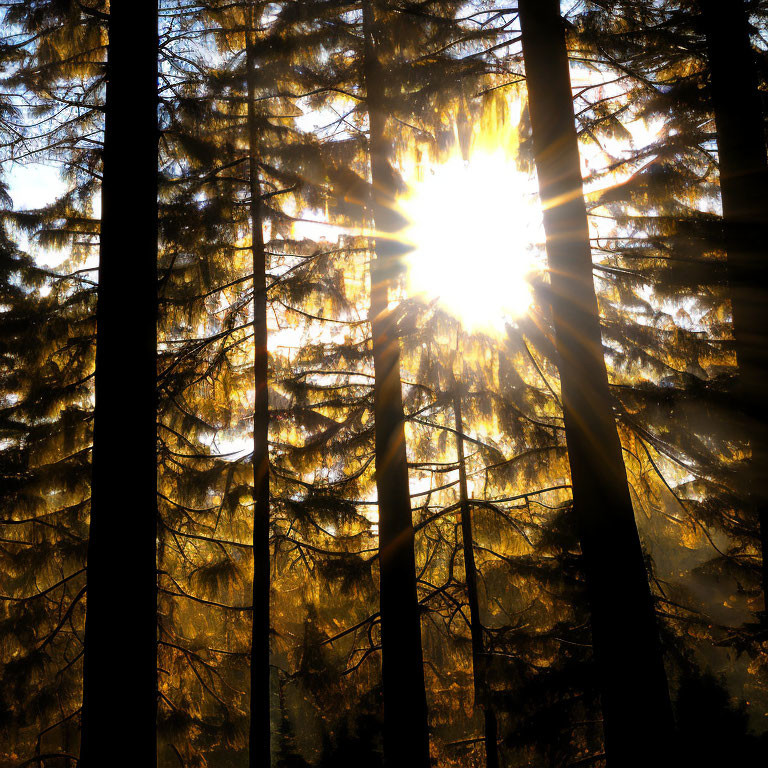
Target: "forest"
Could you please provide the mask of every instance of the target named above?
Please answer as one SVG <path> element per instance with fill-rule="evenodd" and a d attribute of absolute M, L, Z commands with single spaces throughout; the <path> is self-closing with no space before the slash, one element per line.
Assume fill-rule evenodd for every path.
<path fill-rule="evenodd" d="M 0 21 L 0 768 L 758 768 L 768 760 L 768 0 L 2 0 Z"/>

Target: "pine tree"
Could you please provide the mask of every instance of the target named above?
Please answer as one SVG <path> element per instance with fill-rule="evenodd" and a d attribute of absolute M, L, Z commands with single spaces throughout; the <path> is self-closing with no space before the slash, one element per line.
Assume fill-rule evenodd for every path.
<path fill-rule="evenodd" d="M 363 5 L 364 60 L 363 64 L 370 129 L 369 143 L 372 191 L 371 207 L 375 226 L 384 236 L 377 239 L 375 256 L 371 265 L 371 323 L 375 378 L 374 387 L 374 412 L 376 435 L 376 480 L 379 510 L 379 559 L 381 572 L 382 676 L 384 703 L 384 753 L 387 767 L 405 764 L 429 766 L 429 744 L 426 697 L 421 644 L 420 614 L 417 596 L 414 540 L 405 439 L 405 426 L 400 375 L 400 356 L 395 314 L 389 308 L 389 296 L 396 251 L 385 238 L 399 229 L 392 213 L 395 192 L 393 173 L 388 161 L 389 151 L 386 144 L 383 71 L 375 39 L 382 34 L 381 21 L 376 19 L 374 4 L 367 2 Z"/>
<path fill-rule="evenodd" d="M 266 333 L 267 313 L 281 324 L 295 325 L 322 255 L 314 243 L 292 241 L 290 208 L 313 201 L 312 169 L 316 166 L 310 141 L 292 126 L 297 111 L 290 94 L 297 72 L 285 39 L 295 34 L 279 15 L 264 26 L 259 20 L 264 9 L 254 4 L 225 4 L 170 12 L 176 44 L 166 55 L 172 63 L 171 86 L 164 104 L 168 117 L 162 215 L 163 265 L 169 271 L 163 281 L 162 438 L 162 524 L 167 534 L 162 549 L 163 603 L 161 657 L 176 665 L 178 676 L 170 680 L 161 720 L 163 751 L 170 747 L 180 759 L 195 761 L 241 749 L 243 734 L 253 728 L 253 760 L 264 759 L 269 747 L 271 681 L 282 676 L 286 655 L 280 632 L 300 612 L 293 595 L 282 601 L 274 615 L 244 626 L 250 581 L 243 575 L 252 547 L 246 540 L 254 529 L 251 497 L 254 453 L 221 455 L 215 444 L 220 439 L 242 446 L 249 440 L 244 426 L 254 419 L 242 410 L 243 396 L 253 378 L 254 322 Z M 271 479 L 273 514 L 261 519 L 265 526 L 255 539 L 264 552 L 253 564 L 260 571 L 262 607 L 268 608 L 271 562 L 279 578 L 291 559 L 269 551 L 278 531 L 299 526 L 290 511 L 296 495 L 307 490 L 289 475 L 277 474 Z M 248 310 L 258 298 L 251 288 L 254 271 L 243 259 L 255 247 L 267 259 L 261 269 L 269 303 L 252 315 Z M 260 380 L 269 391 L 270 409 L 285 405 L 274 371 L 283 353 L 272 353 L 268 378 Z M 249 671 L 255 678 L 248 695 L 236 676 L 249 674 L 243 665 L 249 644 L 257 649 Z M 267 451 L 267 423 L 257 417 L 254 429 Z M 226 642 L 220 642 L 218 620 L 227 623 Z M 292 435 L 275 451 L 278 456 L 289 448 Z M 288 419 L 292 409 L 280 407 L 279 418 Z M 218 54 L 213 64 L 207 54 L 214 45 Z M 271 638 L 275 640 L 272 661 L 268 654 Z M 206 621 L 192 621 L 196 609 Z M 261 239 L 263 230 L 271 232 L 268 243 Z"/>
<path fill-rule="evenodd" d="M 672 714 L 652 600 L 629 492 L 608 386 L 592 272 L 592 261 L 582 187 L 563 25 L 557 2 L 521 2 L 519 6 L 534 145 L 544 216 L 552 295 L 552 303 L 574 503 L 588 587 L 596 668 L 602 691 L 607 759 L 622 765 L 641 765 L 650 759 L 669 762 L 673 729 Z"/>
<path fill-rule="evenodd" d="M 460 355 L 456 348 L 456 321 L 435 310 L 419 316 L 404 339 L 407 379 L 420 381 L 416 403 L 409 403 L 414 475 L 420 486 L 433 474 L 432 491 L 416 494 L 417 526 L 425 568 L 420 577 L 429 611 L 425 629 L 425 655 L 436 674 L 428 682 L 434 698 L 435 742 L 441 760 L 466 760 L 484 750 L 484 713 L 466 723 L 456 690 L 464 690 L 470 707 L 492 708 L 498 724 L 500 762 L 516 764 L 594 759 L 602 753 L 596 697 L 592 680 L 577 541 L 572 525 L 560 407 L 550 388 L 557 377 L 549 361 L 553 351 L 541 329 L 549 327 L 545 313 L 511 323 L 503 344 L 493 335 L 461 333 Z M 460 439 L 467 445 L 465 479 L 471 488 L 472 534 L 465 537 L 461 526 L 462 479 L 453 444 Z M 462 561 L 465 544 L 473 540 L 480 622 L 474 622 L 465 564 L 463 577 L 456 565 Z M 473 633 L 481 626 L 486 674 L 484 692 L 472 649 Z M 456 430 L 454 376 L 461 382 L 462 431 Z M 473 698 L 474 689 L 480 686 L 481 699 Z"/>
<path fill-rule="evenodd" d="M 89 489 L 90 399 L 93 364 L 93 285 L 84 274 L 58 274 L 36 264 L 30 256 L 19 251 L 2 231 L 2 301 L 4 309 L 0 316 L 2 340 L 2 445 L 0 467 L 6 510 L 0 525 L 2 544 L 0 555 L 4 575 L 0 632 L 3 650 L 1 715 L 4 759 L 14 762 L 45 754 L 74 760 L 77 753 L 85 582 L 85 558 Z"/>
<path fill-rule="evenodd" d="M 253 270 L 254 376 L 254 437 L 253 466 L 254 480 L 253 547 L 253 602 L 251 662 L 249 765 L 253 768 L 270 764 L 270 566 L 269 395 L 269 364 L 267 346 L 267 266 L 263 235 L 261 188 L 259 176 L 258 139 L 258 118 L 255 101 L 257 97 L 256 17 L 252 6 L 247 16 L 249 29 L 246 35 L 246 49 L 249 161 L 251 246 Z"/>
<path fill-rule="evenodd" d="M 624 447 L 641 533 L 653 560 L 651 567 L 678 719 L 688 723 L 680 735 L 682 754 L 697 750 L 715 734 L 694 733 L 689 722 L 711 718 L 715 700 L 684 695 L 689 681 L 728 669 L 721 679 L 731 698 L 749 710 L 753 729 L 765 730 L 759 714 L 765 691 L 759 617 L 764 602 L 760 582 L 760 537 L 755 505 L 748 501 L 748 436 L 738 388 L 725 244 L 719 213 L 716 130 L 711 111 L 708 52 L 698 3 L 604 4 L 585 19 L 578 35 L 589 56 L 621 81 L 624 95 L 611 101 L 614 107 L 625 103 L 622 123 L 643 117 L 652 136 L 619 156 L 616 163 L 629 162 L 630 178 L 590 198 L 596 214 L 615 216 L 616 228 L 608 237 L 598 239 L 603 268 L 599 283 L 612 286 L 601 306 Z"/>
<path fill-rule="evenodd" d="M 739 387 L 752 455 L 749 470 L 749 499 L 758 513 L 763 557 L 761 581 L 765 600 L 768 595 L 768 504 L 760 488 L 768 461 L 767 422 L 762 383 L 768 370 L 768 303 L 765 291 L 764 236 L 768 222 L 768 159 L 763 116 L 748 25 L 746 4 L 740 0 L 723 7 L 708 0 L 702 0 L 700 5 L 708 52 L 712 103 L 716 121 L 725 246 L 727 251 L 728 279 L 733 311 L 733 330 L 739 369 Z"/>
<path fill-rule="evenodd" d="M 156 3 L 146 2 L 139 7 L 127 2 L 112 2 L 109 16 L 98 296 L 91 526 L 88 547 L 88 600 L 85 633 L 81 763 L 88 768 L 108 758 L 119 764 L 156 765 L 157 656 L 156 577 L 156 333 L 157 311 L 157 112 L 158 20 Z M 130 719 L 115 717 L 116 693 L 134 714 Z M 126 365 L 130 365 L 131 390 L 126 389 Z M 130 745 L 130 749 L 115 752 L 115 745 Z"/>
<path fill-rule="evenodd" d="M 3 219 L 10 231 L 22 233 L 36 252 L 33 257 L 12 251 L 4 262 L 3 291 L 9 290 L 3 312 L 5 354 L 3 380 L 4 414 L 13 436 L 4 446 L 4 485 L 10 492 L 8 514 L 3 523 L 13 532 L 8 550 L 9 591 L 14 595 L 3 629 L 5 718 L 9 738 L 3 740 L 8 759 L 49 759 L 59 764 L 76 759 L 80 708 L 85 563 L 89 503 L 95 284 L 89 259 L 99 229 L 92 205 L 99 156 L 91 139 L 99 127 L 98 94 L 102 76 L 100 56 L 103 49 L 100 22 L 71 3 L 11 3 L 4 11 L 3 65 L 8 98 L 18 106 L 5 116 L 14 136 L 3 148 L 3 169 L 7 161 L 62 163 L 67 192 L 39 210 L 3 210 Z M 61 263 L 53 269 L 42 266 L 50 251 Z"/>
<path fill-rule="evenodd" d="M 628 467 L 631 471 L 642 533 L 654 560 L 653 577 L 665 619 L 664 629 L 673 688 L 692 674 L 718 669 L 726 656 L 733 669 L 727 680 L 731 695 L 755 705 L 762 697 L 760 627 L 748 613 L 759 614 L 763 602 L 759 579 L 760 536 L 756 510 L 749 498 L 748 444 L 750 440 L 738 395 L 727 265 L 719 208 L 716 131 L 711 112 L 708 51 L 698 3 L 672 2 L 651 6 L 635 3 L 603 4 L 582 19 L 578 34 L 590 57 L 621 81 L 624 95 L 601 102 L 589 117 L 618 108 L 625 124 L 640 116 L 653 131 L 651 140 L 623 153 L 616 163 L 633 169 L 628 179 L 591 198 L 596 213 L 615 217 L 616 229 L 600 240 L 602 283 L 612 285 L 610 301 L 601 301 L 606 341 L 611 350 L 613 385 L 618 402 Z M 718 609 L 726 601 L 719 590 L 730 591 L 727 604 L 738 608 L 725 614 Z M 719 647 L 717 662 L 709 651 Z"/>
<path fill-rule="evenodd" d="M 348 19 L 339 27 L 332 25 L 321 10 L 306 7 L 302 22 L 309 24 L 315 11 L 321 31 L 330 35 L 324 46 L 339 33 L 342 48 L 347 45 L 358 59 L 341 55 L 321 60 L 311 92 L 321 91 L 333 108 L 339 93 L 355 95 L 355 119 L 370 136 L 362 142 L 358 136 L 322 145 L 329 163 L 330 219 L 353 215 L 360 223 L 365 206 L 378 234 L 392 233 L 401 225 L 392 209 L 397 183 L 393 167 L 393 139 L 384 120 L 398 113 L 416 112 L 420 119 L 433 119 L 433 104 L 440 102 L 436 83 L 449 80 L 452 71 L 480 69 L 473 60 L 464 65 L 447 55 L 426 62 L 421 72 L 408 57 L 418 57 L 416 42 L 426 34 L 438 45 L 472 38 L 472 34 L 458 30 L 451 20 L 451 8 L 434 17 L 414 15 L 393 16 L 385 5 Z M 386 732 L 413 746 L 409 753 L 428 758 L 425 694 L 419 680 L 423 677 L 413 547 L 404 428 L 397 325 L 398 312 L 388 310 L 388 295 L 396 286 L 400 268 L 396 257 L 398 248 L 386 236 L 376 238 L 376 256 L 371 263 L 371 307 L 373 368 L 365 373 L 374 377 L 374 414 L 378 461 L 377 478 L 382 506 L 379 515 L 380 548 L 385 557 L 379 559 L 382 596 L 382 658 L 393 657 L 395 664 L 383 663 L 383 690 Z M 393 37 L 388 25 L 401 24 L 407 51 L 402 57 L 391 52 Z M 390 88 L 390 79 L 399 78 L 408 86 L 400 96 Z M 389 641 L 386 628 L 390 604 L 397 606 Z M 391 558 L 386 542 L 397 534 L 398 544 Z M 360 36 L 347 34 L 345 26 L 351 23 Z M 392 72 L 392 77 L 383 82 L 380 72 Z M 346 349 L 342 354 L 356 356 L 360 351 Z M 364 179 L 370 163 L 370 187 Z M 403 675 L 404 664 L 413 672 Z M 359 248 L 364 239 L 349 245 Z M 423 712 L 410 718 L 408 712 Z M 385 745 L 394 741 L 385 736 Z"/>
<path fill-rule="evenodd" d="M 463 553 L 470 613 L 475 707 L 481 707 L 484 721 L 484 736 L 487 768 L 499 768 L 498 742 L 498 725 L 496 715 L 489 700 L 487 655 L 484 646 L 483 627 L 481 622 L 476 567 L 474 553 L 474 541 L 472 521 L 472 511 L 468 492 L 466 463 L 464 445 L 464 423 L 462 411 L 461 394 L 458 382 L 454 380 L 453 405 L 458 469 Z"/>

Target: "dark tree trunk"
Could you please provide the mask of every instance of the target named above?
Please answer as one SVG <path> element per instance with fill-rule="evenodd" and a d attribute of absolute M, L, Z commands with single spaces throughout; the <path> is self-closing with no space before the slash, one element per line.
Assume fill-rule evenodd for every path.
<path fill-rule="evenodd" d="M 750 43 L 746 8 L 743 0 L 720 1 L 700 0 L 709 54 L 712 102 L 716 119 L 725 239 L 739 375 L 740 404 L 753 456 L 745 477 L 751 505 L 759 517 L 762 552 L 762 584 L 764 600 L 768 599 L 768 496 L 764 488 L 764 479 L 768 473 L 768 403 L 765 396 L 765 383 L 768 375 L 768 162 L 762 109 L 757 82 L 756 68 Z"/>
<path fill-rule="evenodd" d="M 253 606 L 250 681 L 249 768 L 269 768 L 271 759 L 270 698 L 270 533 L 268 357 L 266 258 L 262 222 L 262 203 L 258 156 L 259 137 L 256 108 L 257 72 L 254 32 L 247 33 L 247 99 L 249 143 L 250 210 L 252 241 L 253 286 L 254 374 L 253 476 L 254 488 L 253 534 Z M 252 9 L 250 15 L 250 30 L 256 29 Z"/>
<path fill-rule="evenodd" d="M 391 239 L 378 238 L 371 266 L 371 318 L 375 374 L 374 391 L 376 477 L 379 515 L 380 604 L 382 643 L 382 681 L 384 705 L 384 755 L 387 768 L 427 768 L 429 761 L 428 721 L 421 641 L 420 614 L 416 583 L 414 540 L 404 428 L 405 424 L 400 375 L 400 348 L 395 314 L 388 308 L 389 288 L 396 270 L 396 248 Z M 365 47 L 364 68 L 370 126 L 369 149 L 372 181 L 371 208 L 377 231 L 394 232 L 398 227 L 392 205 L 394 199 L 393 172 L 389 162 L 389 151 L 386 139 L 382 73 L 374 40 L 375 18 L 371 0 L 363 2 Z"/>
<path fill-rule="evenodd" d="M 600 323 L 593 279 L 590 242 L 584 201 L 564 27 L 557 0 L 518 0 L 535 152 L 543 208 L 552 295 L 552 304 L 574 504 L 589 598 L 595 666 L 601 693 L 608 764 L 614 768 L 668 764 L 673 742 L 673 719 L 652 597 L 635 520 L 614 416 L 602 346 Z"/>
<path fill-rule="evenodd" d="M 463 433 L 464 427 L 461 400 L 458 384 L 454 381 L 453 399 L 457 457 L 459 468 L 459 479 L 461 526 L 468 602 L 469 604 L 474 686 L 474 706 L 482 710 L 484 722 L 484 738 L 487 768 L 499 768 L 498 739 L 498 727 L 496 715 L 490 702 L 487 671 L 487 657 L 484 646 L 483 629 L 480 617 L 477 581 L 477 571 L 475 565 L 471 508 L 468 493 Z"/>
<path fill-rule="evenodd" d="M 98 296 L 91 518 L 88 550 L 81 763 L 82 768 L 156 766 L 157 659 L 156 472 L 157 174 L 157 139 L 158 15 L 156 2 L 113 0 L 110 7 Z"/>

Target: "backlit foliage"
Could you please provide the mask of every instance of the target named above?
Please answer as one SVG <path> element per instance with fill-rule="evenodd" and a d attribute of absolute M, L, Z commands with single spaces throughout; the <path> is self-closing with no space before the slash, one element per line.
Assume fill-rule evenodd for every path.
<path fill-rule="evenodd" d="M 362 65 L 365 37 L 360 3 L 163 0 L 160 4 L 158 423 L 158 753 L 161 766 L 246 765 L 252 564 L 254 355 L 249 157 L 258 159 L 267 260 L 270 412 L 271 691 L 274 766 L 382 765 L 379 577 L 370 267 L 376 233 L 367 206 L 371 191 L 370 115 Z M 572 511 L 570 477 L 517 15 L 507 4 L 442 1 L 423 5 L 377 2 L 376 50 L 385 73 L 387 133 L 404 239 L 414 247 L 391 272 L 399 341 L 432 757 L 438 766 L 483 766 L 482 708 L 496 712 L 502 766 L 604 765 L 600 702 L 592 670 L 588 599 Z M 673 699 L 691 766 L 713 754 L 764 759 L 767 697 L 757 521 L 744 501 L 743 465 L 750 455 L 731 402 L 736 371 L 720 220 L 716 143 L 706 87 L 706 58 L 693 2 L 589 2 L 564 4 L 605 354 L 635 511 L 661 627 Z M 4 8 L 0 110 L 5 199 L 0 237 L 0 469 L 4 502 L 0 526 L 0 763 L 14 765 L 41 755 L 38 764 L 75 766 L 78 749 L 89 502 L 107 3 L 96 0 L 13 0 Z M 425 244 L 436 285 L 418 261 L 421 239 L 440 226 L 440 206 L 429 228 L 407 218 L 425 211 L 413 202 L 424 176 L 450 166 L 468 169 L 481 167 L 470 191 L 489 200 L 448 206 L 449 196 L 467 194 L 459 182 L 446 191 L 444 207 L 462 220 L 461 250 L 439 258 L 449 239 Z M 457 442 L 463 440 L 488 688 L 476 700 Z M 36 163 L 61 166 L 62 190 L 34 209 L 13 198 Z M 255 18 L 257 145 L 249 137 L 245 35 Z M 755 29 L 763 30 L 763 6 L 755 2 Z"/>

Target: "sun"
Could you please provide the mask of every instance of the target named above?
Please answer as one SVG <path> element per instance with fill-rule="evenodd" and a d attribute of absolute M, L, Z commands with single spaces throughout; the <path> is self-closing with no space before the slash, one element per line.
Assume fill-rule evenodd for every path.
<path fill-rule="evenodd" d="M 400 236 L 412 249 L 407 257 L 407 289 L 409 294 L 435 300 L 467 329 L 487 332 L 504 329 L 505 323 L 528 312 L 533 300 L 530 277 L 542 270 L 542 221 L 535 178 L 520 171 L 507 149 L 480 146 L 472 151 L 467 161 L 457 152 L 441 162 L 423 163 L 413 172 L 407 193 L 399 201 L 399 208 L 409 223 Z"/>

